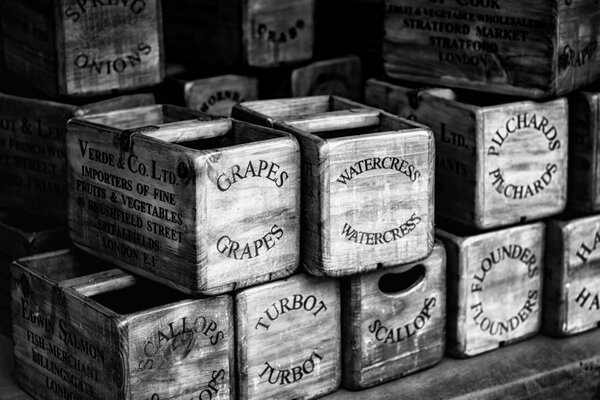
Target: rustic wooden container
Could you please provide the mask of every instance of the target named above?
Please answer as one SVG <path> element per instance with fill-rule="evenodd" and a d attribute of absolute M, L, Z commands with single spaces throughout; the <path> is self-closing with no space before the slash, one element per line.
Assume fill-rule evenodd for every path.
<path fill-rule="evenodd" d="M 191 77 L 187 74 L 184 74 L 166 78 L 165 84 L 167 93 L 170 103 L 181 105 L 187 108 L 198 111 L 220 116 L 230 116 L 232 107 L 237 103 L 249 100 L 256 100 L 258 95 L 258 81 L 255 77 L 232 74 L 199 78 Z"/>
<path fill-rule="evenodd" d="M 436 242 L 432 254 L 426 259 L 420 262 L 396 267 L 392 269 L 357 275 L 346 279 L 342 284 L 342 331 L 344 363 L 343 385 L 350 389 L 358 389 L 373 386 L 429 367 L 439 362 L 443 357 L 445 345 L 446 297 L 446 260 L 444 247 L 440 242 Z"/>
<path fill-rule="evenodd" d="M 463 229 L 454 229 L 452 233 L 437 228 L 435 235 L 445 243 L 447 256 L 447 351 L 451 356 L 462 358 L 477 355 L 535 335 L 541 327 L 541 313 L 545 228 L 543 223 L 533 223 L 485 233 L 478 233 Z"/>
<path fill-rule="evenodd" d="M 386 74 L 397 79 L 410 80 L 432 84 L 535 98 L 550 97 L 567 93 L 600 79 L 600 31 L 596 29 L 600 22 L 600 7 L 596 0 L 559 1 L 480 0 L 451 2 L 433 2 L 426 0 L 387 0 L 384 20 L 385 34 L 383 48 Z"/>
<path fill-rule="evenodd" d="M 73 0 L 34 2 L 24 2 L 17 0 L 4 0 L 0 3 L 7 68 L 13 72 L 23 76 L 48 95 L 85 96 L 104 94 L 116 90 L 134 89 L 158 84 L 162 81 L 164 73 L 161 4 L 160 0 L 114 1 L 91 1 Z"/>
<path fill-rule="evenodd" d="M 338 277 L 416 261 L 429 255 L 433 249 L 433 205 L 434 159 L 433 137 L 429 128 L 347 100 L 334 97 L 315 96 L 303 98 L 271 100 L 243 103 L 233 109 L 234 117 L 267 124 L 293 133 L 300 142 L 303 154 L 302 223 L 302 265 L 312 275 Z"/>
<path fill-rule="evenodd" d="M 428 88 L 408 82 L 397 83 L 388 81 L 384 78 L 370 78 L 365 85 L 365 103 L 370 106 L 382 109 L 398 116 L 412 120 L 417 120 L 414 111 L 419 106 L 419 92 L 427 91 L 443 98 L 453 99 L 455 95 L 453 91 L 449 89 L 437 88 Z"/>
<path fill-rule="evenodd" d="M 192 295 L 221 293 L 290 275 L 298 267 L 299 249 L 299 227 L 300 151 L 297 141 L 289 134 L 228 119 L 202 121 L 197 118 L 198 113 L 172 106 L 153 106 L 69 120 L 67 136 L 70 192 L 69 215 L 70 236 L 77 245 L 124 268 Z"/>
<path fill-rule="evenodd" d="M 12 331 L 11 314 L 11 300 L 9 279 L 10 275 L 10 265 L 15 259 L 65 247 L 69 244 L 66 224 L 62 224 L 54 220 L 37 216 L 0 210 L 0 242 L 2 246 L 0 250 L 0 333 L 10 337 Z"/>
<path fill-rule="evenodd" d="M 574 210 L 586 212 L 600 211 L 600 154 L 598 134 L 600 127 L 600 91 L 599 90 L 578 92 L 569 96 L 569 186 L 568 207 Z"/>
<path fill-rule="evenodd" d="M 186 298 L 176 291 L 131 275 L 76 250 L 61 250 L 18 260 L 12 267 L 12 300 L 16 377 L 21 387 L 40 400 L 57 400 L 66 398 L 89 399 L 173 399 L 190 398 L 234 399 L 234 368 L 233 301 L 228 295 L 196 300 Z"/>
<path fill-rule="evenodd" d="M 302 274 L 298 274 L 283 280 L 277 281 L 246 289 L 236 294 L 236 320 L 238 391 L 240 399 L 312 399 L 336 390 L 341 383 L 341 357 L 340 300 L 339 281 L 315 278 Z"/>
<path fill-rule="evenodd" d="M 16 209 L 23 209 L 29 212 L 63 220 L 67 219 L 67 197 L 66 148 L 65 137 L 67 119 L 76 116 L 84 116 L 102 112 L 153 104 L 155 98 L 150 94 L 143 94 L 123 96 L 81 106 L 9 95 L 0 93 L 0 206 Z"/>
<path fill-rule="evenodd" d="M 251 0 L 243 2 L 236 0 L 221 1 L 218 5 L 208 1 L 198 1 L 186 0 L 175 2 L 163 1 L 166 46 L 170 56 L 182 60 L 188 60 L 205 65 L 227 68 L 248 66 L 261 68 L 276 67 L 283 63 L 292 63 L 312 59 L 314 36 L 314 0 Z"/>
<path fill-rule="evenodd" d="M 413 111 L 418 121 L 432 127 L 436 140 L 436 214 L 482 230 L 546 217 L 559 213 L 565 208 L 567 193 L 568 123 L 567 101 L 563 98 L 547 102 L 513 101 L 500 96 L 482 97 L 476 93 L 456 92 L 454 99 L 437 96 L 440 93 L 424 91 L 417 96 L 418 107 Z"/>
<path fill-rule="evenodd" d="M 595 249 L 600 241 L 600 215 L 575 218 L 550 220 L 547 224 L 547 235 L 546 264 L 544 275 L 544 296 L 543 329 L 544 333 L 554 336 L 566 336 L 596 328 L 600 322 L 600 274 L 597 267 L 598 254 Z"/>

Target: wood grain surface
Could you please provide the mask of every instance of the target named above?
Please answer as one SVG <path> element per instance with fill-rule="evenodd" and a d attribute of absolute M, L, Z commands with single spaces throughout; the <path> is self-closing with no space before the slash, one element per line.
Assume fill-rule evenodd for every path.
<path fill-rule="evenodd" d="M 297 274 L 286 279 L 243 290 L 235 295 L 236 309 L 238 387 L 240 399 L 312 399 L 337 390 L 341 381 L 340 281 L 312 277 L 302 274 Z"/>
<path fill-rule="evenodd" d="M 600 216 L 591 216 L 559 220 L 552 220 L 547 223 L 547 234 L 546 265 L 544 275 L 544 285 L 543 332 L 556 336 L 565 336 L 596 328 L 600 320 L 600 275 L 597 268 L 599 258 L 596 248 L 600 240 Z"/>
<path fill-rule="evenodd" d="M 70 209 L 70 234 L 76 244 L 113 263 L 193 295 L 216 294 L 290 275 L 298 267 L 300 159 L 298 142 L 289 134 L 228 119 L 206 121 L 202 114 L 169 106 L 128 110 L 96 117 L 71 120 L 68 128 L 69 172 L 71 196 Z M 135 127 L 145 127 L 138 131 L 125 129 Z"/>
<path fill-rule="evenodd" d="M 308 65 L 294 69 L 291 75 L 291 97 L 298 97 L 322 95 L 334 95 L 358 101 L 362 100 L 363 96 L 363 90 L 362 69 L 361 60 L 356 56 L 349 56 L 334 59 L 330 59 L 314 62 Z"/>
<path fill-rule="evenodd" d="M 31 98 L 0 94 L 0 181 L 0 205 L 62 220 L 67 219 L 67 202 L 66 131 L 66 123 L 69 118 L 120 109 L 140 106 L 154 103 L 154 97 L 150 94 L 141 94 L 116 97 L 94 103 L 79 106 Z"/>
<path fill-rule="evenodd" d="M 477 355 L 535 335 L 541 327 L 541 313 L 545 234 L 545 227 L 543 223 L 537 223 L 508 228 L 491 232 L 476 234 L 465 232 L 455 234 L 437 229 L 436 234 L 446 247 L 448 279 L 447 296 L 447 352 L 452 356 L 462 358 Z"/>
<path fill-rule="evenodd" d="M 21 259 L 12 266 L 12 299 L 16 376 L 20 385 L 37 399 L 51 400 L 72 397 L 84 399 L 176 399 L 209 395 L 214 399 L 233 399 L 235 391 L 232 383 L 234 347 L 232 298 L 226 295 L 204 299 L 191 300 L 172 290 L 117 270 L 95 258 L 74 250 L 62 250 Z"/>
<path fill-rule="evenodd" d="M 503 97 L 483 97 L 467 92 L 457 92 L 454 98 L 440 97 L 438 92 L 423 91 L 418 94 L 418 105 L 414 112 L 416 119 L 432 128 L 436 139 L 436 195 L 438 215 L 481 229 L 487 229 L 542 218 L 560 213 L 566 207 L 568 138 L 568 108 L 566 99 L 562 98 L 547 102 L 516 101 Z"/>
<path fill-rule="evenodd" d="M 441 242 L 436 242 L 432 254 L 425 260 L 415 263 L 366 274 L 362 274 L 347 278 L 342 281 L 342 320 L 343 386 L 350 389 L 364 388 L 380 384 L 407 375 L 434 365 L 442 359 L 445 347 L 446 295 L 446 269 L 445 250 Z"/>

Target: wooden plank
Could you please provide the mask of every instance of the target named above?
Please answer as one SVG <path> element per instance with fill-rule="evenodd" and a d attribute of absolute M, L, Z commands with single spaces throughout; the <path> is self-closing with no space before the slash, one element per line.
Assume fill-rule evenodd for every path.
<path fill-rule="evenodd" d="M 349 56 L 340 58 L 317 61 L 305 66 L 294 69 L 291 75 L 291 97 L 297 97 L 323 95 L 334 95 L 358 101 L 361 101 L 363 97 L 363 90 L 362 69 L 361 60 L 356 56 Z"/>

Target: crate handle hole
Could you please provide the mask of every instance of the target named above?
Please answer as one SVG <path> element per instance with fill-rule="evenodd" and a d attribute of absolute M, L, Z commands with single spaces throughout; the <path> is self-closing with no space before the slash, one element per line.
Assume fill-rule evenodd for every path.
<path fill-rule="evenodd" d="M 384 293 L 392 295 L 406 292 L 415 287 L 425 279 L 425 266 L 422 264 L 417 264 L 406 271 L 397 273 L 387 273 L 381 276 L 378 283 L 379 290 Z"/>

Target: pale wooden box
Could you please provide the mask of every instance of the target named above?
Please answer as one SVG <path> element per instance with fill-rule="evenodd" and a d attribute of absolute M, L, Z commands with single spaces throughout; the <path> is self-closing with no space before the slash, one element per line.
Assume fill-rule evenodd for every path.
<path fill-rule="evenodd" d="M 234 355 L 233 300 L 227 295 L 203 299 L 187 299 L 177 291 L 126 273 L 77 250 L 61 250 L 18 260 L 12 267 L 12 293 L 13 333 L 16 375 L 19 385 L 36 398 L 42 400 L 57 400 L 65 398 L 91 399 L 173 399 L 190 398 L 234 399 Z"/>
<path fill-rule="evenodd" d="M 190 109 L 219 116 L 230 116 L 232 107 L 237 103 L 249 100 L 256 100 L 258 96 L 258 81 L 255 77 L 231 74 L 198 78 L 192 77 L 187 74 L 169 76 L 165 82 L 168 92 L 168 96 L 174 100 L 173 104 L 180 104 Z"/>
<path fill-rule="evenodd" d="M 302 274 L 298 274 L 285 279 L 242 290 L 235 295 L 236 311 L 236 320 L 238 391 L 240 399 L 312 399 L 334 391 L 339 387 L 341 379 L 341 355 L 340 298 L 339 281 L 312 277 Z"/>
<path fill-rule="evenodd" d="M 411 82 L 404 82 L 398 83 L 389 81 L 384 78 L 369 78 L 365 85 L 365 104 L 387 111 L 400 117 L 412 120 L 417 120 L 414 111 L 419 106 L 419 93 L 426 90 L 441 97 L 449 98 L 453 98 L 454 94 L 451 89 L 433 88 L 427 88 L 422 85 L 418 85 Z"/>
<path fill-rule="evenodd" d="M 429 128 L 347 100 L 334 97 L 313 97 L 247 102 L 235 107 L 233 115 L 241 119 L 270 124 L 277 128 L 293 133 L 302 146 L 303 160 L 302 265 L 312 275 L 339 277 L 412 262 L 428 256 L 433 248 L 433 216 L 434 150 L 433 137 Z M 356 166 L 362 160 L 372 160 L 370 166 Z M 376 168 L 375 157 L 382 163 Z"/>
<path fill-rule="evenodd" d="M 17 0 L 3 0 L 0 5 L 7 67 L 10 71 L 23 76 L 41 90 L 52 96 L 86 96 L 110 93 L 116 90 L 128 90 L 155 85 L 162 81 L 164 73 L 164 53 L 162 41 L 162 23 L 161 0 L 154 0 L 110 2 L 71 0 L 61 0 L 25 2 Z"/>
<path fill-rule="evenodd" d="M 142 94 L 122 96 L 80 106 L 0 93 L 0 205 L 9 208 L 18 208 L 29 212 L 63 220 L 67 219 L 67 196 L 66 125 L 68 119 L 75 116 L 82 116 L 126 108 L 154 104 L 154 97 L 150 94 Z"/>
<path fill-rule="evenodd" d="M 432 254 L 422 261 L 368 274 L 360 274 L 342 280 L 342 330 L 344 366 L 343 385 L 351 390 L 369 387 L 413 373 L 436 364 L 442 359 L 445 347 L 446 299 L 446 265 L 445 250 L 441 242 L 436 242 Z"/>
<path fill-rule="evenodd" d="M 192 295 L 221 293 L 290 275 L 299 263 L 300 151 L 296 138 L 286 133 L 229 119 L 206 121 L 196 118 L 201 114 L 171 106 L 153 106 L 70 120 L 68 124 L 67 141 L 69 160 L 69 231 L 75 244 L 124 268 Z"/>
<path fill-rule="evenodd" d="M 566 99 L 562 98 L 547 102 L 515 101 L 499 96 L 483 97 L 477 93 L 455 92 L 452 99 L 446 91 L 441 98 L 438 93 L 425 91 L 418 94 L 418 107 L 413 111 L 418 121 L 431 127 L 436 138 L 436 214 L 482 230 L 546 217 L 560 213 L 565 208 L 567 193 L 568 125 L 568 107 Z"/>
<path fill-rule="evenodd" d="M 545 237 L 545 227 L 543 223 L 534 223 L 483 233 L 478 233 L 462 229 L 451 232 L 436 229 L 436 236 L 444 242 L 447 255 L 447 352 L 454 357 L 462 358 L 477 355 L 532 336 L 540 330 Z"/>
<path fill-rule="evenodd" d="M 544 275 L 544 296 L 543 329 L 544 333 L 554 336 L 566 336 L 586 331 L 598 327 L 600 320 L 600 274 L 598 270 L 598 255 L 596 248 L 600 240 L 600 216 L 596 215 L 567 219 L 556 219 L 547 222 L 547 235 L 546 264 Z"/>
<path fill-rule="evenodd" d="M 556 1 L 528 0 L 496 0 L 434 3 L 428 0 L 386 0 L 384 22 L 385 35 L 383 47 L 386 75 L 398 79 L 422 82 L 432 85 L 439 85 L 535 98 L 546 98 L 567 93 L 600 79 L 600 31 L 596 28 L 600 23 L 600 7 L 596 0 Z"/>
<path fill-rule="evenodd" d="M 66 223 L 61 223 L 55 220 L 23 213 L 16 213 L 0 209 L 0 242 L 2 246 L 0 250 L 0 333 L 10 337 L 12 331 L 10 283 L 10 266 L 13 261 L 19 258 L 66 247 L 69 243 Z"/>
<path fill-rule="evenodd" d="M 600 155 L 598 133 L 600 126 L 600 91 L 583 91 L 572 94 L 569 98 L 569 183 L 568 207 L 571 209 L 586 212 L 600 211 Z"/>
<path fill-rule="evenodd" d="M 276 67 L 281 64 L 299 62 L 311 59 L 313 54 L 314 34 L 314 0 L 252 0 L 241 2 L 237 0 L 223 0 L 216 5 L 208 1 L 185 0 L 176 2 L 164 1 L 165 40 L 169 57 L 221 68 L 227 68 L 248 66 L 261 68 Z"/>

